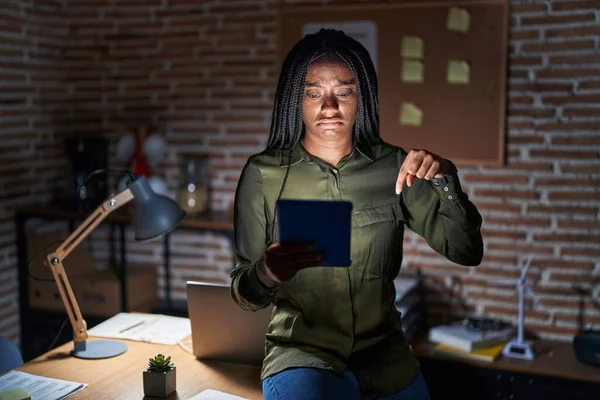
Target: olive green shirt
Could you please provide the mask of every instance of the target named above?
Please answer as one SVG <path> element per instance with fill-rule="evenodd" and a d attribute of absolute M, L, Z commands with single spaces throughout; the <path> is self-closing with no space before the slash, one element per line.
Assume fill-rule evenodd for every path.
<path fill-rule="evenodd" d="M 294 148 L 290 164 L 290 150 L 267 151 L 250 157 L 242 172 L 236 192 L 234 215 L 236 266 L 231 273 L 233 299 L 244 309 L 254 311 L 273 303 L 274 307 L 266 336 L 266 354 L 262 367 L 262 378 L 292 367 L 312 367 L 329 369 L 341 374 L 348 368 L 356 375 L 364 399 L 393 394 L 408 385 L 419 373 L 419 366 L 403 334 L 400 315 L 394 306 L 395 294 L 394 280 L 399 271 L 402 259 L 404 226 L 421 235 L 435 251 L 456 263 L 464 265 L 478 265 L 482 259 L 481 216 L 462 190 L 458 181 L 435 187 L 429 181 L 416 179 L 410 188 L 405 186 L 400 196 L 396 195 L 395 188 L 399 170 L 407 154 L 403 149 L 386 144 L 359 145 L 334 168 L 310 154 L 298 143 Z M 350 267 L 314 267 L 299 271 L 290 281 L 269 289 L 258 280 L 254 267 L 262 260 L 267 246 L 278 240 L 276 228 L 275 237 L 271 237 L 275 205 L 289 163 L 290 169 L 282 199 L 346 200 L 353 203 L 351 251 L 352 263 Z"/>

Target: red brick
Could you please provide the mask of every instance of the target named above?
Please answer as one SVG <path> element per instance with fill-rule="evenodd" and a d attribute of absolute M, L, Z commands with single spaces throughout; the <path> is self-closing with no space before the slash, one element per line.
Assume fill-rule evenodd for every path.
<path fill-rule="evenodd" d="M 600 173 L 600 165 L 563 165 L 565 166 L 561 166 L 562 171 L 566 173 Z"/>
<path fill-rule="evenodd" d="M 595 216 L 598 211 L 597 207 L 577 206 L 568 206 L 546 205 L 527 205 L 527 212 L 538 213 L 563 214 Z"/>
<path fill-rule="evenodd" d="M 570 117 L 596 117 L 600 116 L 600 108 L 568 108 L 563 110 L 563 115 Z"/>
<path fill-rule="evenodd" d="M 568 242 L 585 243 L 589 243 L 596 244 L 600 242 L 600 235 L 596 235 L 588 234 L 590 235 L 580 234 L 554 233 L 551 234 L 535 233 L 534 238 L 535 241 L 546 242 Z"/>
<path fill-rule="evenodd" d="M 577 36 L 597 36 L 600 32 L 600 25 L 590 25 L 586 26 L 582 26 L 565 28 L 551 29 L 547 29 L 545 33 L 546 38 L 562 37 Z"/>
<path fill-rule="evenodd" d="M 596 201 L 596 202 L 600 200 L 600 192 L 583 192 L 579 190 L 574 190 L 567 192 L 552 192 L 548 194 L 548 199 L 552 201 L 559 201 L 570 200 L 574 202 L 585 201 Z"/>
<path fill-rule="evenodd" d="M 600 257 L 600 248 L 583 248 L 565 247 L 560 250 L 562 255 L 572 256 L 576 256 L 581 257 L 581 256 L 590 257 Z"/>
<path fill-rule="evenodd" d="M 546 228 L 550 227 L 550 218 L 527 218 L 520 216 L 516 218 L 495 216 L 487 216 L 482 219 L 486 225 L 498 225 L 519 227 L 520 226 L 525 226 L 539 228 Z"/>
<path fill-rule="evenodd" d="M 509 116 L 514 117 L 528 117 L 539 118 L 550 117 L 555 116 L 557 110 L 553 107 L 551 108 L 518 108 L 520 109 L 510 108 L 508 111 Z"/>
<path fill-rule="evenodd" d="M 547 259 L 549 258 L 542 259 L 538 258 L 534 258 L 531 263 L 531 267 L 532 266 L 540 267 L 541 269 L 552 268 L 568 269 L 569 270 L 593 271 L 594 267 L 594 262 L 579 261 L 560 259 Z"/>
<path fill-rule="evenodd" d="M 599 150 L 571 150 L 573 151 L 565 150 L 537 150 L 533 149 L 529 151 L 531 157 L 556 158 L 579 159 L 595 159 L 599 158 Z"/>
<path fill-rule="evenodd" d="M 510 9 L 511 13 L 519 14 L 520 13 L 529 13 L 546 11 L 547 9 L 546 4 L 516 3 L 510 3 Z"/>
<path fill-rule="evenodd" d="M 579 104 L 584 103 L 597 104 L 600 100 L 600 94 L 584 94 L 580 95 L 566 95 L 558 96 L 550 95 L 542 97 L 542 102 L 546 104 L 550 104 L 557 105 L 568 103 L 575 103 Z"/>
<path fill-rule="evenodd" d="M 521 51 L 525 53 L 540 53 L 561 52 L 579 50 L 590 50 L 594 49 L 594 40 L 591 39 L 587 40 L 578 40 L 566 42 L 560 41 L 546 41 L 538 43 L 523 43 L 521 46 Z"/>
<path fill-rule="evenodd" d="M 516 304 L 513 305 L 513 307 L 508 308 L 509 304 L 506 304 L 506 306 L 498 306 L 486 305 L 484 308 L 484 312 L 486 315 L 506 317 L 513 317 L 517 314 L 516 308 Z M 525 311 L 525 319 L 535 319 L 544 321 L 545 320 L 550 321 L 551 315 L 550 313 L 544 311 L 534 310 L 529 309 Z"/>
<path fill-rule="evenodd" d="M 558 220 L 558 228 L 565 228 L 569 229 L 570 228 L 590 230 L 600 230 L 600 221 L 596 220 L 597 221 L 583 220 Z M 600 201 L 600 192 L 598 195 Z"/>
<path fill-rule="evenodd" d="M 509 40 L 513 41 L 516 40 L 524 40 L 539 39 L 541 38 L 541 34 L 540 30 L 534 29 L 524 30 L 520 29 L 518 30 L 511 30 L 509 33 Z"/>
<path fill-rule="evenodd" d="M 507 142 L 510 144 L 543 144 L 544 142 L 544 137 L 537 135 L 512 135 L 508 137 Z"/>
<path fill-rule="evenodd" d="M 535 178 L 535 184 L 537 187 L 542 186 L 565 187 L 566 186 L 587 186 L 596 187 L 600 186 L 600 178 L 539 178 Z"/>
<path fill-rule="evenodd" d="M 493 183 L 499 183 L 522 184 L 526 184 L 529 179 L 527 176 L 517 175 L 498 175 L 496 174 L 492 175 L 488 175 L 465 173 L 467 174 L 461 174 L 461 179 L 463 179 L 469 183 L 484 183 L 488 182 Z"/>
<path fill-rule="evenodd" d="M 516 162 L 512 161 L 507 164 L 505 168 L 513 170 L 534 171 L 549 171 L 553 170 L 553 164 L 548 162 Z"/>
<path fill-rule="evenodd" d="M 578 90 L 599 90 L 600 88 L 600 81 L 583 81 L 585 82 L 580 82 L 578 85 Z M 599 56 L 599 61 L 597 62 L 600 62 L 600 58 Z"/>
<path fill-rule="evenodd" d="M 540 92 L 573 92 L 573 84 L 571 83 L 540 82 L 536 81 L 537 82 L 518 83 L 514 83 L 510 84 L 509 90 L 513 91 Z"/>
<path fill-rule="evenodd" d="M 578 66 L 582 64 L 595 64 L 600 62 L 600 55 L 595 51 L 590 54 L 579 55 L 581 54 L 571 55 L 551 55 L 549 61 L 549 65 L 572 64 Z"/>
<path fill-rule="evenodd" d="M 575 137 L 552 137 L 552 144 L 563 145 L 589 145 L 591 146 L 600 145 L 600 136 L 579 136 Z"/>
<path fill-rule="evenodd" d="M 486 240 L 491 239 L 506 239 L 521 240 L 525 240 L 526 236 L 526 232 L 503 231 L 497 231 L 485 228 L 482 228 L 481 232 L 483 236 Z"/>
<path fill-rule="evenodd" d="M 533 190 L 493 189 L 476 188 L 474 191 L 474 197 L 491 197 L 499 199 L 519 199 L 521 200 L 526 199 L 531 200 L 539 198 L 539 193 Z"/>
<path fill-rule="evenodd" d="M 487 202 L 479 200 L 473 200 L 474 204 L 476 205 L 479 210 L 492 211 L 508 212 L 519 213 L 521 210 L 521 206 L 517 204 L 505 203 L 501 203 Z"/>
<path fill-rule="evenodd" d="M 551 255 L 555 252 L 553 247 L 545 247 L 535 246 L 527 244 L 516 244 L 512 243 L 511 245 L 499 243 L 487 243 L 487 251 L 500 251 L 509 253 L 522 254 L 524 253 L 529 254 L 538 254 Z"/>
<path fill-rule="evenodd" d="M 525 130 L 532 129 L 534 125 L 532 121 L 510 121 L 507 123 L 507 127 L 509 131 L 512 130 Z"/>
<path fill-rule="evenodd" d="M 564 79 L 575 78 L 587 78 L 596 76 L 600 76 L 600 72 L 596 69 L 592 68 L 570 68 L 566 69 L 548 69 L 536 71 L 536 75 L 537 79 L 551 78 L 553 79 L 566 78 Z"/>
<path fill-rule="evenodd" d="M 585 22 L 591 22 L 595 21 L 595 16 L 592 12 L 582 14 L 560 14 L 537 16 L 522 16 L 520 20 L 522 26 L 533 25 L 550 25 L 565 24 Z"/>
<path fill-rule="evenodd" d="M 600 325 L 600 316 L 596 315 L 580 315 L 576 314 L 576 315 L 561 313 L 555 313 L 555 319 L 557 323 L 577 324 L 581 321 L 584 325 L 591 324 L 595 324 Z"/>
<path fill-rule="evenodd" d="M 588 131 L 597 132 L 600 128 L 600 122 L 563 122 L 559 123 L 553 122 L 543 122 L 538 124 L 537 131 L 565 131 L 563 132 L 572 131 Z"/>
<path fill-rule="evenodd" d="M 580 1 L 564 0 L 566 1 L 556 2 L 551 5 L 552 11 L 566 11 L 575 10 L 579 11 L 584 9 L 597 10 L 600 6 L 600 1 L 596 0 L 586 0 Z"/>

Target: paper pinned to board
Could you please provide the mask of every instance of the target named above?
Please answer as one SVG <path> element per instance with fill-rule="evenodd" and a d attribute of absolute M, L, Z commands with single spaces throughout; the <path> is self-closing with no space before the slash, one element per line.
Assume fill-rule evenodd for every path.
<path fill-rule="evenodd" d="M 417 36 L 404 36 L 402 42 L 402 57 L 406 58 L 417 59 L 423 59 L 424 49 L 424 43 L 422 38 Z"/>
<path fill-rule="evenodd" d="M 74 382 L 50 378 L 27 373 L 20 371 L 14 370 L 0 377 L 0 392 L 3 392 L 19 388 L 23 390 L 30 396 L 32 400 L 56 400 L 63 399 L 87 387 L 86 383 Z"/>
<path fill-rule="evenodd" d="M 408 102 L 404 102 L 401 107 L 400 116 L 400 125 L 417 126 L 421 126 L 423 118 L 423 112 L 419 107 L 412 103 Z"/>
<path fill-rule="evenodd" d="M 193 397 L 189 400 L 249 400 L 244 398 L 226 393 L 219 391 L 211 389 L 207 389 Z"/>
<path fill-rule="evenodd" d="M 446 30 L 465 33 L 469 31 L 470 25 L 471 20 L 469 11 L 464 8 L 455 7 L 451 7 L 447 13 L 446 26 Z"/>
<path fill-rule="evenodd" d="M 409 83 L 422 83 L 424 79 L 424 66 L 422 61 L 416 60 L 404 60 L 402 64 L 402 81 Z"/>
<path fill-rule="evenodd" d="M 467 61 L 461 60 L 449 60 L 448 64 L 447 75 L 447 82 L 454 84 L 468 84 L 470 81 L 470 65 Z"/>
<path fill-rule="evenodd" d="M 88 334 L 91 336 L 131 340 L 162 344 L 173 345 L 178 343 L 191 335 L 191 324 L 188 318 L 175 317 L 158 314 L 120 313 L 88 330 Z"/>

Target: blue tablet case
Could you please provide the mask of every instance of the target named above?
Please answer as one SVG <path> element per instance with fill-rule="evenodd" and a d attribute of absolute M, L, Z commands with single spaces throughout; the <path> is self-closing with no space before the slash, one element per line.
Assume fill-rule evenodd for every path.
<path fill-rule="evenodd" d="M 277 205 L 277 212 L 279 224 L 279 242 L 284 243 L 312 243 L 315 247 L 315 251 L 324 255 L 323 266 L 333 266 L 346 267 L 351 264 L 350 248 L 351 244 L 351 225 L 352 203 L 347 201 L 297 200 L 278 200 Z"/>

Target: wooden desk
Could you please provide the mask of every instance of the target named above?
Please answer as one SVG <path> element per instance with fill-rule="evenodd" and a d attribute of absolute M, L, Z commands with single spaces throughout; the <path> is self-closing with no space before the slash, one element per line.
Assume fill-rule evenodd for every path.
<path fill-rule="evenodd" d="M 100 360 L 85 360 L 72 357 L 69 353 L 73 346 L 72 341 L 21 366 L 17 370 L 47 377 L 87 383 L 88 387 L 70 397 L 74 400 L 81 399 L 91 400 L 100 399 L 157 399 L 144 396 L 142 374 L 148 363 L 148 359 L 159 353 L 170 355 L 177 369 L 177 391 L 169 396 L 169 400 L 188 399 L 207 389 L 218 390 L 252 400 L 262 399 L 260 379 L 260 367 L 220 362 L 201 362 L 177 345 L 171 346 L 138 342 L 126 340 L 128 348 L 125 354 L 112 358 Z"/>
<path fill-rule="evenodd" d="M 500 356 L 495 362 L 485 362 L 458 358 L 436 352 L 433 344 L 427 340 L 427 334 L 418 334 L 413 343 L 413 352 L 420 360 L 423 372 L 431 392 L 432 398 L 441 400 L 457 398 L 459 392 L 462 400 L 506 399 L 504 400 L 533 399 L 559 400 L 570 399 L 584 400 L 600 398 L 600 367 L 594 367 L 581 363 L 576 359 L 571 342 L 540 341 L 536 342 L 539 352 L 534 360 L 520 360 Z"/>

